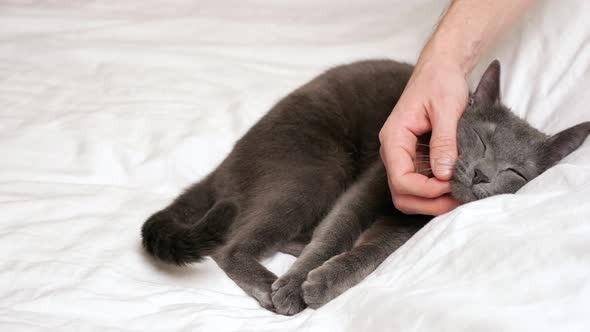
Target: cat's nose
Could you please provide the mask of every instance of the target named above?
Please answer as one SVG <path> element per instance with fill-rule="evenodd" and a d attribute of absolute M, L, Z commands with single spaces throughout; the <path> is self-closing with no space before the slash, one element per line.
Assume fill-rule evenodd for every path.
<path fill-rule="evenodd" d="M 474 176 L 472 182 L 475 186 L 475 184 L 484 183 L 489 183 L 489 179 L 480 169 L 476 168 L 475 168 L 474 172 Z"/>

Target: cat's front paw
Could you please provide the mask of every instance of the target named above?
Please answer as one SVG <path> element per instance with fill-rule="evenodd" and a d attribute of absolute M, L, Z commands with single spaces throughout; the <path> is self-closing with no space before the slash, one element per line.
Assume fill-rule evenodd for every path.
<path fill-rule="evenodd" d="M 319 267 L 311 271 L 308 275 L 306 280 L 302 285 L 303 297 L 305 304 L 311 308 L 316 309 L 320 307 L 336 297 L 349 288 L 346 284 L 345 277 L 347 275 L 346 271 L 342 271 L 341 266 L 335 261 L 336 256 Z"/>
<path fill-rule="evenodd" d="M 290 316 L 298 313 L 305 309 L 305 304 L 303 300 L 301 286 L 303 279 L 297 276 L 290 275 L 286 275 L 276 280 L 272 285 L 272 292 L 271 296 L 274 307 L 276 313 Z"/>
<path fill-rule="evenodd" d="M 252 296 L 257 300 L 262 307 L 270 311 L 275 312 L 276 312 L 274 305 L 272 301 L 271 293 L 270 289 L 254 289 L 252 292 Z"/>

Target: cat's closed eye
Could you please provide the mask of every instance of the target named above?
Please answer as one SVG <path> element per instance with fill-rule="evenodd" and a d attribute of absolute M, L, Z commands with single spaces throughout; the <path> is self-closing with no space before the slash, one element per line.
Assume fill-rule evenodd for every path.
<path fill-rule="evenodd" d="M 486 145 L 483 140 L 481 136 L 477 131 L 478 130 L 472 129 L 475 134 L 477 137 L 483 148 L 483 152 L 484 156 L 487 149 Z"/>
<path fill-rule="evenodd" d="M 522 179 L 522 180 L 527 181 L 529 180 L 521 173 L 521 172 L 514 168 L 508 168 L 504 170 L 506 171 L 504 172 L 509 172 L 513 174 L 514 174 Z"/>

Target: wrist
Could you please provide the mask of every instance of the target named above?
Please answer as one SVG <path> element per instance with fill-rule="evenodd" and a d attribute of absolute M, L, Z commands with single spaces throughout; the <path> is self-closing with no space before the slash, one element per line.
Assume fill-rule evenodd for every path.
<path fill-rule="evenodd" d="M 442 42 L 435 35 L 428 43 L 423 50 L 418 60 L 417 67 L 435 66 L 456 72 L 461 74 L 466 80 L 479 58 L 479 42 L 470 43 L 473 45 L 466 45 L 462 42 L 456 43 L 447 35 Z"/>
<path fill-rule="evenodd" d="M 415 75 L 425 74 L 430 77 L 430 75 L 426 73 L 436 73 L 437 78 L 461 78 L 467 81 L 471 69 L 466 67 L 455 55 L 444 52 L 427 52 L 423 51 L 415 67 Z"/>

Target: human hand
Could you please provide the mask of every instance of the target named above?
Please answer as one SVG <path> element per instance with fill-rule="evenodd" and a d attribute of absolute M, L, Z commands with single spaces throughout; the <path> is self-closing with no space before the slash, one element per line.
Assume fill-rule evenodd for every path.
<path fill-rule="evenodd" d="M 458 122 L 466 106 L 469 92 L 464 72 L 456 65 L 439 61 L 430 61 L 426 60 L 418 64 L 400 99 L 387 120 L 379 135 L 381 146 L 381 153 L 388 175 L 388 182 L 394 204 L 399 211 L 409 214 L 439 215 L 448 212 L 460 204 L 450 196 L 450 180 L 457 155 L 456 137 Z M 416 172 L 415 166 L 417 137 L 432 131 L 430 143 L 430 164 L 434 177 L 430 178 Z"/>

